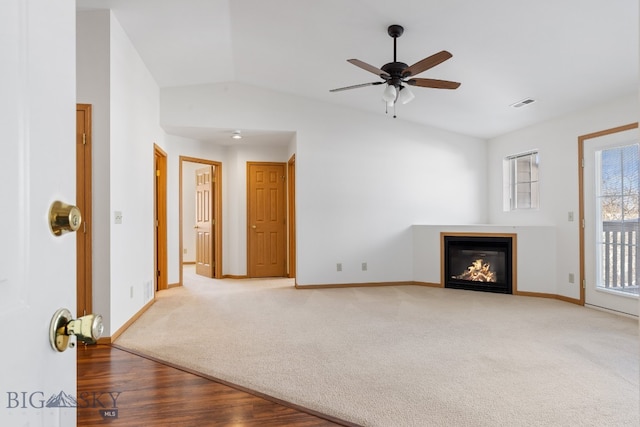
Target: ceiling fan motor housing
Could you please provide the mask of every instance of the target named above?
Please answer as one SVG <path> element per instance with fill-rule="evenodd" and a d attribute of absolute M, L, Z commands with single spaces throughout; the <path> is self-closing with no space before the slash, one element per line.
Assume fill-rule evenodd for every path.
<path fill-rule="evenodd" d="M 408 68 L 408 64 L 401 62 L 392 62 L 384 65 L 381 69 L 390 75 L 391 77 L 387 79 L 387 83 L 393 85 L 397 87 L 402 83 L 403 73 L 406 68 Z"/>

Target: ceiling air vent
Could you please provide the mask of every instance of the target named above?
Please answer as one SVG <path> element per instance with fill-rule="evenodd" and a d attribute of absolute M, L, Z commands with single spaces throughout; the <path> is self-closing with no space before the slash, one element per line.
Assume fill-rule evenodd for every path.
<path fill-rule="evenodd" d="M 519 108 L 524 106 L 527 105 L 531 104 L 535 102 L 535 100 L 530 98 L 527 98 L 510 105 L 514 108 Z"/>

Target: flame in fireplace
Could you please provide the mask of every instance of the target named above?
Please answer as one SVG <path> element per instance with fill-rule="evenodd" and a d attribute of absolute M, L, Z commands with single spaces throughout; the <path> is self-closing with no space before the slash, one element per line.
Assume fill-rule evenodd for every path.
<path fill-rule="evenodd" d="M 482 259 L 476 259 L 468 268 L 464 273 L 454 277 L 460 279 L 472 281 L 485 282 L 497 282 L 495 273 L 491 271 L 490 263 L 484 263 Z"/>

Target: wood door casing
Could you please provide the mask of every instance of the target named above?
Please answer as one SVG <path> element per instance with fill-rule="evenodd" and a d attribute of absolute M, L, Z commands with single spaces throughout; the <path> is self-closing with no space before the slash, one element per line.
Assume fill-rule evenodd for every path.
<path fill-rule="evenodd" d="M 91 104 L 77 104 L 76 115 L 76 206 L 81 210 L 83 226 L 76 232 L 76 259 L 77 315 L 82 316 L 92 312 L 92 189 L 91 144 L 92 140 L 91 125 Z"/>
<path fill-rule="evenodd" d="M 195 174 L 196 186 L 196 194 L 195 207 L 196 217 L 195 221 L 196 245 L 196 274 L 208 277 L 214 277 L 214 255 L 213 217 L 214 193 L 213 189 L 214 177 L 214 166 L 210 165 L 197 169 Z"/>
<path fill-rule="evenodd" d="M 167 153 L 154 143 L 155 180 L 154 183 L 154 195 L 155 217 L 154 231 L 155 271 L 155 291 L 168 289 L 168 258 L 167 249 L 168 245 L 167 240 Z"/>
<path fill-rule="evenodd" d="M 296 217 L 295 212 L 296 212 L 295 207 L 296 194 L 295 185 L 295 154 L 289 159 L 288 166 L 287 180 L 288 186 L 288 217 L 287 215 L 288 223 L 288 278 L 296 278 L 296 225 L 295 221 Z"/>
<path fill-rule="evenodd" d="M 247 162 L 247 272 L 249 277 L 284 277 L 286 273 L 286 220 L 285 163 L 271 163 Z"/>

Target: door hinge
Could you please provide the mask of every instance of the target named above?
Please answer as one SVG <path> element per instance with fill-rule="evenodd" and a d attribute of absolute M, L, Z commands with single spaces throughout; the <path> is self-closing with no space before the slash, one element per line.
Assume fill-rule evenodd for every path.
<path fill-rule="evenodd" d="M 583 217 L 582 222 L 582 227 L 584 230 L 585 226 L 585 220 Z"/>
<path fill-rule="evenodd" d="M 215 225 L 215 219 L 212 219 L 211 223 L 212 221 L 212 225 Z"/>
<path fill-rule="evenodd" d="M 156 176 L 158 176 L 159 178 L 160 174 L 160 170 L 156 170 Z"/>
<path fill-rule="evenodd" d="M 584 279 L 583 278 L 582 283 L 583 289 L 586 289 L 586 280 Z"/>
<path fill-rule="evenodd" d="M 83 133 L 83 145 L 86 145 L 86 133 Z"/>
<path fill-rule="evenodd" d="M 584 168 L 585 166 L 584 158 L 582 158 L 581 161 L 581 167 Z"/>
<path fill-rule="evenodd" d="M 156 219 L 155 224 L 156 228 L 159 227 L 159 221 L 157 220 Z"/>
<path fill-rule="evenodd" d="M 157 277 L 159 278 L 161 274 L 160 270 L 157 270 Z"/>

